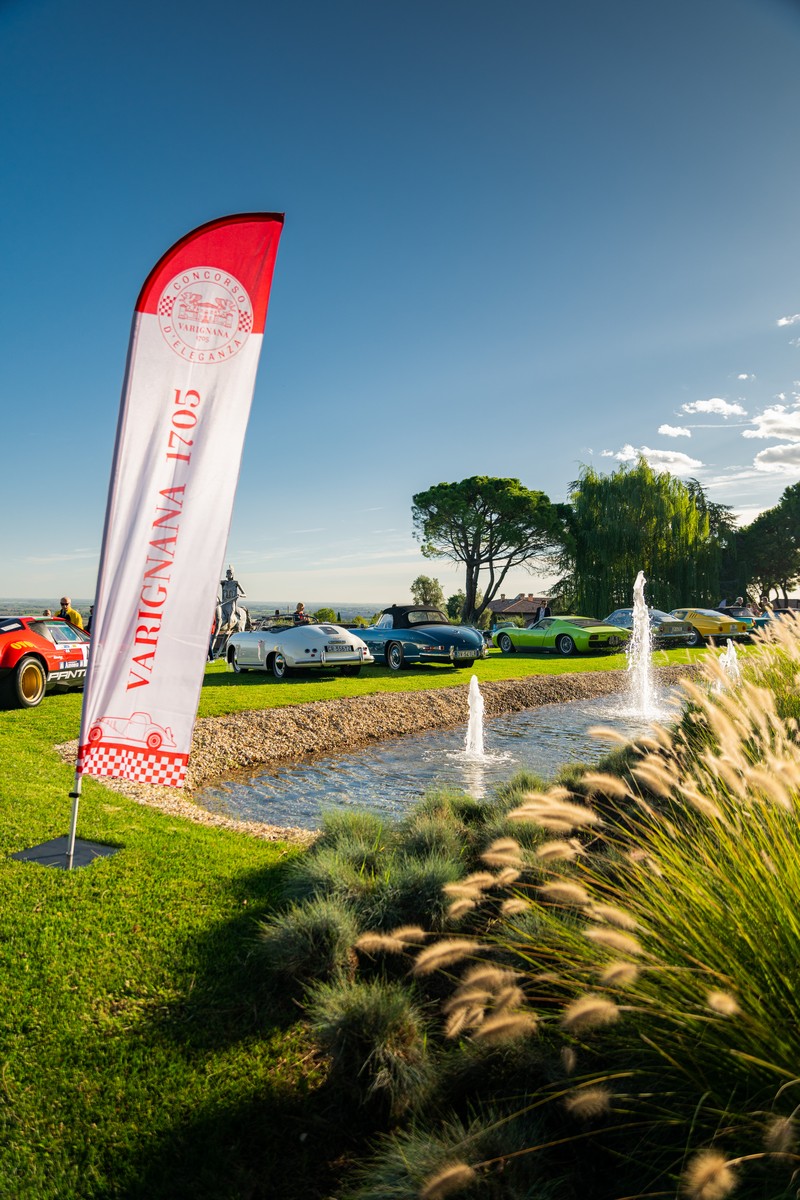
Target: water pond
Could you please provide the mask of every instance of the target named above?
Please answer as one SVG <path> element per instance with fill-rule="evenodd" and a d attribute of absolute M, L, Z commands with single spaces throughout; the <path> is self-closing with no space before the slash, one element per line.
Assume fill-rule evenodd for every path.
<path fill-rule="evenodd" d="M 631 737 L 644 732 L 651 724 L 626 707 L 630 703 L 625 696 L 606 696 L 599 699 L 549 705 L 484 721 L 484 755 L 465 753 L 466 729 L 405 736 L 352 752 L 317 757 L 203 789 L 194 799 L 207 810 L 240 819 L 311 829 L 319 827 L 321 811 L 336 808 L 367 808 L 389 818 L 401 818 L 431 786 L 455 786 L 481 799 L 520 769 L 528 769 L 546 778 L 552 777 L 562 765 L 574 762 L 596 763 L 609 747 L 588 734 L 590 727 L 606 724 Z M 668 719 L 669 701 L 665 693 L 660 704 L 661 720 Z"/>

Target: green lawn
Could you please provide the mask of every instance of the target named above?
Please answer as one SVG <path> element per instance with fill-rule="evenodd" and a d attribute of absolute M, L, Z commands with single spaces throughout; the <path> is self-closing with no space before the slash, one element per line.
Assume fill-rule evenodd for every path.
<path fill-rule="evenodd" d="M 386 667 L 366 666 L 358 678 L 343 678 L 335 672 L 312 671 L 280 682 L 263 672 L 232 673 L 221 660 L 207 667 L 199 712 L 200 716 L 215 716 L 251 708 L 264 708 L 387 691 L 395 692 L 464 685 L 475 673 L 480 683 L 539 674 L 556 675 L 587 671 L 626 669 L 627 660 L 624 654 L 593 657 L 581 655 L 567 658 L 540 652 L 504 655 L 498 650 L 491 650 L 487 659 L 477 661 L 473 667 L 460 670 L 447 666 L 429 664 L 393 672 Z M 705 651 L 685 648 L 654 652 L 653 663 L 657 666 L 695 662 Z"/>
<path fill-rule="evenodd" d="M 133 1200 L 247 1200 L 329 1196 L 334 1183 L 319 1168 L 342 1150 L 343 1127 L 325 1107 L 325 1092 L 302 1026 L 277 1015 L 250 955 L 256 920 L 275 905 L 283 866 L 297 850 L 177 819 L 119 796 L 89 777 L 84 781 L 79 835 L 122 847 L 119 854 L 72 873 L 11 861 L 8 854 L 67 832 L 73 771 L 53 751 L 54 744 L 78 736 L 81 695 L 49 695 L 39 709 L 0 711 L 0 962 L 0 1200 L 97 1200 L 111 1196 Z M 453 686 L 467 682 L 472 672 L 432 667 L 396 674 L 368 668 L 358 680 L 316 675 L 279 684 L 261 674 L 234 675 L 217 663 L 208 668 L 199 708 L 202 716 L 380 691 Z M 474 668 L 480 680 L 621 667 L 622 656 L 597 660 L 493 654 Z M 674 651 L 656 661 L 691 661 L 695 652 Z"/>

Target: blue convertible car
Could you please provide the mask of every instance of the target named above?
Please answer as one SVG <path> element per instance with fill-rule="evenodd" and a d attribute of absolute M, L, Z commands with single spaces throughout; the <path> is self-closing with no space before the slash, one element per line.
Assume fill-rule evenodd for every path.
<path fill-rule="evenodd" d="M 377 664 L 384 664 L 394 671 L 410 663 L 443 662 L 461 668 L 471 667 L 475 660 L 486 656 L 487 651 L 481 632 L 469 626 L 453 626 L 441 611 L 425 606 L 393 605 L 382 612 L 375 624 L 356 631 L 361 639 L 366 643 Z"/>

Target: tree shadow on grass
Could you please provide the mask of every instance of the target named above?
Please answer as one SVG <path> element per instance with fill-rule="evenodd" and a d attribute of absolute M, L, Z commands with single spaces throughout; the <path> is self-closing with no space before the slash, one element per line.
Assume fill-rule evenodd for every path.
<path fill-rule="evenodd" d="M 339 1177 L 355 1151 L 343 1116 L 341 1122 L 324 1089 L 306 1095 L 276 1090 L 270 1094 L 258 1095 L 239 1105 L 207 1109 L 149 1142 L 134 1170 L 134 1177 L 117 1195 L 127 1200 L 324 1200 L 333 1194 Z"/>
<path fill-rule="evenodd" d="M 257 952 L 258 922 L 279 906 L 285 864 L 238 875 L 229 885 L 242 910 L 187 946 L 187 959 L 192 962 L 191 983 L 184 993 L 153 1013 L 144 1036 L 168 1055 L 175 1051 L 199 1077 L 215 1078 L 213 1088 L 196 1087 L 195 1093 L 213 1097 L 203 1108 L 186 1112 L 186 1099 L 175 1096 L 175 1122 L 117 1165 L 118 1188 L 114 1195 L 129 1200 L 322 1200 L 329 1195 L 354 1143 L 373 1131 L 368 1113 L 341 1112 L 336 1096 L 324 1080 L 325 1069 L 301 1026 L 293 1030 L 300 1016 L 296 994 L 270 984 Z"/>
<path fill-rule="evenodd" d="M 260 922 L 284 907 L 285 878 L 288 860 L 239 874 L 228 882 L 234 914 L 201 934 L 187 939 L 184 958 L 190 965 L 191 984 L 182 995 L 162 1007 L 154 1018 L 154 1032 L 164 1040 L 174 1040 L 191 1052 L 219 1050 L 266 1031 L 284 1029 L 298 1018 L 298 1010 L 293 997 L 271 985 L 259 957 L 258 935 Z"/>

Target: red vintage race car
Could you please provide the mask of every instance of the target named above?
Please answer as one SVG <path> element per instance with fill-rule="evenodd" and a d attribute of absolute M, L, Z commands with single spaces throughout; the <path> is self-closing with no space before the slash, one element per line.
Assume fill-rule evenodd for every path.
<path fill-rule="evenodd" d="M 83 688 L 87 669 L 90 640 L 89 635 L 61 619 L 26 616 L 1 616 L 0 621 L 0 694 L 4 703 L 29 708 L 40 704 L 47 690 L 58 688 Z"/>

